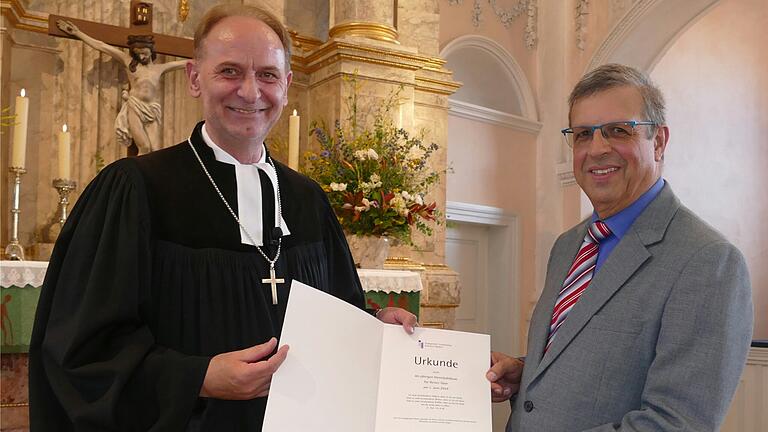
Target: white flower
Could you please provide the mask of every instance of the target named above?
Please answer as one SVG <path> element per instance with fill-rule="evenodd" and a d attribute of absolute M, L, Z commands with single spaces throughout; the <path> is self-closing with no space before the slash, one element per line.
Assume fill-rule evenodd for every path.
<path fill-rule="evenodd" d="M 363 161 L 367 159 L 374 160 L 378 160 L 379 156 L 375 150 L 371 148 L 367 148 L 369 149 L 359 150 L 355 151 L 354 154 L 355 158 L 359 160 Z"/>
<path fill-rule="evenodd" d="M 412 146 L 409 150 L 406 156 L 406 160 L 419 160 L 423 158 L 425 154 L 424 150 L 417 146 Z"/>
<path fill-rule="evenodd" d="M 345 191 L 347 188 L 347 184 L 345 183 L 334 183 L 336 182 L 330 184 L 330 186 L 331 190 L 336 191 Z"/>
<path fill-rule="evenodd" d="M 393 207 L 397 210 L 398 210 L 402 209 L 406 207 L 406 203 L 402 196 L 398 196 L 397 195 L 391 199 L 390 204 Z"/>
<path fill-rule="evenodd" d="M 382 186 L 381 177 L 375 173 L 370 176 L 370 182 L 361 182 L 359 186 L 363 193 L 367 194 L 371 191 Z"/>
<path fill-rule="evenodd" d="M 421 205 L 425 204 L 424 203 L 423 198 L 421 194 L 418 194 L 414 196 L 416 204 Z"/>
<path fill-rule="evenodd" d="M 354 207 L 356 211 L 361 212 L 367 211 L 370 210 L 372 203 L 368 199 L 364 198 L 363 197 L 361 201 L 363 205 L 364 206 L 356 206 Z"/>
<path fill-rule="evenodd" d="M 407 201 L 411 201 L 413 200 L 413 196 L 411 195 L 406 191 L 402 191 L 401 194 L 401 196 Z"/>
<path fill-rule="evenodd" d="M 401 215 L 406 217 L 409 213 L 409 209 L 407 208 L 407 204 L 404 198 L 400 195 L 396 195 L 390 202 L 390 205 Z"/>

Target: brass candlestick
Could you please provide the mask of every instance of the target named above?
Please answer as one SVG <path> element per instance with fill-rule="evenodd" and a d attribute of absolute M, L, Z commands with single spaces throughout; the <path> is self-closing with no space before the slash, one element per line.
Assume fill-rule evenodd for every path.
<path fill-rule="evenodd" d="M 68 214 L 68 203 L 69 205 L 68 197 L 69 193 L 76 188 L 76 183 L 74 180 L 64 179 L 54 179 L 52 182 L 53 187 L 57 189 L 59 196 L 59 223 L 62 227 L 66 221 Z"/>
<path fill-rule="evenodd" d="M 21 167 L 9 167 L 9 170 L 14 177 L 14 185 L 13 189 L 11 213 L 12 217 L 12 222 L 11 239 L 5 250 L 6 257 L 10 260 L 24 260 L 24 249 L 18 240 L 19 219 L 20 209 L 19 203 L 20 201 L 20 194 L 21 176 L 27 171 Z"/>

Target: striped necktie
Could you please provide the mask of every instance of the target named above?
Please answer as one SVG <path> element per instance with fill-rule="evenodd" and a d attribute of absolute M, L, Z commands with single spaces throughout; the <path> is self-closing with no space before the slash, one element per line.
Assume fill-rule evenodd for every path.
<path fill-rule="evenodd" d="M 554 307 L 546 346 L 544 352 L 548 350 L 558 330 L 584 291 L 590 283 L 593 277 L 598 255 L 599 243 L 612 233 L 604 222 L 598 220 L 590 224 L 581 247 L 568 272 Z"/>

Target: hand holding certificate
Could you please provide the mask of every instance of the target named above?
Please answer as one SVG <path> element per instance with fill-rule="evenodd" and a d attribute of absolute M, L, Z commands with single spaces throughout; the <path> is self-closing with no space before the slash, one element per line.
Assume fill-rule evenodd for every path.
<path fill-rule="evenodd" d="M 485 335 L 417 327 L 413 335 L 406 334 L 400 326 L 384 324 L 359 309 L 322 292 L 294 281 L 292 286 L 280 343 L 291 345 L 289 355 L 273 377 L 265 417 L 263 431 L 332 431 L 371 432 L 396 430 L 421 431 L 489 431 L 491 427 L 490 384 L 485 376 L 489 363 L 490 339 Z"/>

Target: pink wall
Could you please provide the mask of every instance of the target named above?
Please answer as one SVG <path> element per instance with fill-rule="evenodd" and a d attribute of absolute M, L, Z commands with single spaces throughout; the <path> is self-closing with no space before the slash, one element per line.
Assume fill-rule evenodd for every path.
<path fill-rule="evenodd" d="M 447 176 L 448 199 L 509 209 L 521 205 L 535 205 L 533 192 L 535 171 L 535 136 L 528 133 L 515 131 L 504 127 L 458 117 L 450 116 L 448 126 L 448 159 L 454 170 Z"/>
<path fill-rule="evenodd" d="M 526 316 L 527 300 L 535 290 L 536 207 L 536 135 L 473 120 L 449 116 L 448 127 L 448 161 L 453 170 L 447 177 L 447 200 L 491 206 L 504 209 L 506 213 L 517 215 L 519 224 L 520 246 L 519 252 L 520 286 L 519 298 L 522 302 L 520 313 Z M 527 331 L 527 326 L 522 326 L 521 332 Z"/>
<path fill-rule="evenodd" d="M 768 224 L 764 221 L 768 215 L 768 138 L 768 52 L 765 47 L 768 24 L 768 3 L 763 0 L 723 0 L 717 7 L 681 35 L 655 67 L 651 76 L 666 93 L 671 137 L 666 154 L 665 176 L 685 204 L 715 227 L 740 248 L 746 257 L 751 274 L 756 317 L 754 339 L 768 339 L 768 238 Z"/>
<path fill-rule="evenodd" d="M 530 300 L 537 297 L 537 201 L 537 139 L 535 135 L 485 123 L 449 115 L 448 130 L 448 158 L 455 171 L 447 177 L 447 200 L 497 207 L 518 217 L 519 248 L 518 253 L 519 284 L 518 298 L 520 302 L 519 314 L 520 340 L 526 341 L 527 319 L 534 304 Z M 466 35 L 477 35 L 489 38 L 500 44 L 521 68 L 534 94 L 538 86 L 538 74 L 537 67 L 538 49 L 526 49 L 524 38 L 525 15 L 517 17 L 507 29 L 494 14 L 488 2 L 482 2 L 481 24 L 475 28 L 471 21 L 473 2 L 465 1 L 456 5 L 449 5 L 447 0 L 441 0 L 439 4 L 440 12 L 440 44 L 441 48 L 457 38 Z"/>

